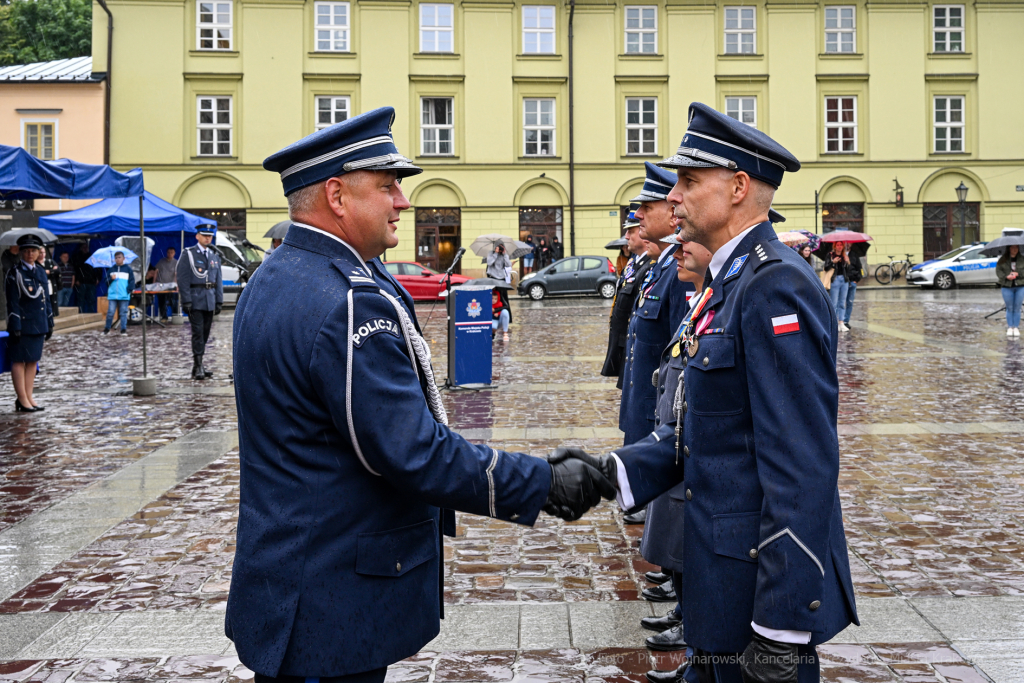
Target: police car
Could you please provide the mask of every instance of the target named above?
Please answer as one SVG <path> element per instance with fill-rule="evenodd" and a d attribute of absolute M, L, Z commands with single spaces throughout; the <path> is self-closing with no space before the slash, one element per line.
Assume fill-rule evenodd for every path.
<path fill-rule="evenodd" d="M 998 258 L 987 256 L 981 253 L 986 243 L 974 243 L 953 250 L 935 259 L 914 266 L 907 276 L 907 283 L 947 290 L 959 284 L 997 284 L 995 269 Z"/>

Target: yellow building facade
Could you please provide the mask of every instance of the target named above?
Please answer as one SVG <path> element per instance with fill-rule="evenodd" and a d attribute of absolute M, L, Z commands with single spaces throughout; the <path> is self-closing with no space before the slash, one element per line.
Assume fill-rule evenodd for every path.
<path fill-rule="evenodd" d="M 204 211 L 244 227 L 253 242 L 288 213 L 278 178 L 260 168 L 264 157 L 323 126 L 386 104 L 398 112 L 393 132 L 398 147 L 426 171 L 403 182 L 415 210 L 402 215 L 399 247 L 387 255 L 441 267 L 454 250 L 485 233 L 558 235 L 568 253 L 606 254 L 603 244 L 619 235 L 623 208 L 641 187 L 644 163 L 672 155 L 684 135 L 688 103 L 701 100 L 766 132 L 790 149 L 804 163 L 801 172 L 787 175 L 774 204 L 789 220 L 784 229 L 859 228 L 875 237 L 870 261 L 910 252 L 917 261 L 968 240 L 993 238 L 1005 226 L 1024 226 L 1024 77 L 1024 1 L 941 4 L 925 2 L 661 2 L 649 4 L 466 0 L 451 3 L 398 0 L 109 0 L 114 17 L 110 158 L 118 168 L 143 167 L 148 190 L 186 209 Z M 96 71 L 106 71 L 106 15 L 96 6 L 92 52 Z M 967 186 L 966 204 L 958 204 L 955 187 Z M 473 275 L 481 266 L 470 259 L 462 271 Z M 570 173 L 570 127 L 575 146 Z M 570 22 L 573 66 L 570 79 Z"/>

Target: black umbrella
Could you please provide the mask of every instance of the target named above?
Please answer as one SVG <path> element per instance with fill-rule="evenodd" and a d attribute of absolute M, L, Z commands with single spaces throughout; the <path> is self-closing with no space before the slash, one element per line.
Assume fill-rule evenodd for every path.
<path fill-rule="evenodd" d="M 849 253 L 863 259 L 872 245 L 868 242 L 847 243 Z M 826 261 L 830 252 L 831 254 L 833 242 L 822 242 L 818 249 L 811 252 L 823 261 Z"/>
<path fill-rule="evenodd" d="M 477 278 L 458 285 L 456 287 L 485 287 L 503 289 L 512 289 L 512 285 L 502 280 L 498 280 L 494 278 Z"/>
<path fill-rule="evenodd" d="M 981 252 L 983 254 L 990 257 L 994 257 L 1001 256 L 1006 247 L 1015 245 L 1024 249 L 1024 231 L 1019 232 L 1021 233 L 1004 235 L 989 242 Z"/>
<path fill-rule="evenodd" d="M 284 239 L 289 228 L 292 224 L 292 220 L 285 220 L 278 223 L 271 227 L 264 236 L 265 238 L 276 239 Z"/>
<path fill-rule="evenodd" d="M 27 234 L 32 234 L 38 237 L 46 244 L 52 244 L 58 242 L 58 237 L 48 230 L 39 228 L 15 228 L 0 235 L 0 248 L 5 248 L 16 245 L 18 238 Z"/>
<path fill-rule="evenodd" d="M 628 242 L 625 237 L 620 237 L 609 242 L 605 247 L 607 249 L 617 249 L 623 246 L 627 246 Z"/>

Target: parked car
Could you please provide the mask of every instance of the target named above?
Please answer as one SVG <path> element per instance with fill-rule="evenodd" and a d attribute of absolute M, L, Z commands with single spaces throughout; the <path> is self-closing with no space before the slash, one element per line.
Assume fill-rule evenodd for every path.
<path fill-rule="evenodd" d="M 562 259 L 534 273 L 527 274 L 518 285 L 519 294 L 535 300 L 542 300 L 546 295 L 565 294 L 597 294 L 608 300 L 614 296 L 617 276 L 613 263 L 605 256 L 577 256 Z"/>
<path fill-rule="evenodd" d="M 391 261 L 384 264 L 386 269 L 410 294 L 414 300 L 440 300 L 444 298 L 441 294 L 447 289 L 443 281 L 444 275 L 416 262 L 401 262 Z M 464 283 L 471 278 L 453 273 L 451 281 L 452 286 Z"/>
<path fill-rule="evenodd" d="M 907 276 L 907 283 L 946 290 L 960 284 L 997 284 L 995 269 L 998 258 L 988 257 L 981 253 L 986 243 L 973 243 L 953 250 L 935 259 L 914 266 Z"/>

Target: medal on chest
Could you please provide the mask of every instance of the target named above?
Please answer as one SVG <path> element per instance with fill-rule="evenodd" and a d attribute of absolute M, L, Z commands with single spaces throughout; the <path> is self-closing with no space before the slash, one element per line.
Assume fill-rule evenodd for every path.
<path fill-rule="evenodd" d="M 710 324 L 714 311 L 709 311 L 702 320 L 699 317 L 707 303 L 713 295 L 712 287 L 708 287 L 701 295 L 699 299 L 694 305 L 688 320 L 680 329 L 677 347 L 685 347 L 689 357 L 694 357 L 699 347 L 698 335 Z"/>

